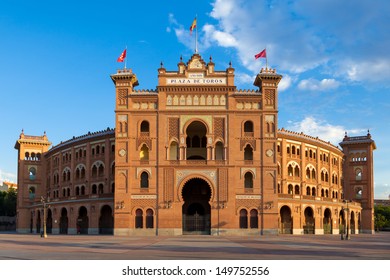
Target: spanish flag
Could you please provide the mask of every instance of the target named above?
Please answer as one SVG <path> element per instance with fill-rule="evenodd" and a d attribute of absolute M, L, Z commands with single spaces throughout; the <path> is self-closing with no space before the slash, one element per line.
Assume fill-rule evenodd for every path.
<path fill-rule="evenodd" d="M 195 16 L 195 19 L 193 21 L 191 26 L 190 27 L 190 34 L 192 34 L 192 31 L 196 28 L 197 20 Z"/>

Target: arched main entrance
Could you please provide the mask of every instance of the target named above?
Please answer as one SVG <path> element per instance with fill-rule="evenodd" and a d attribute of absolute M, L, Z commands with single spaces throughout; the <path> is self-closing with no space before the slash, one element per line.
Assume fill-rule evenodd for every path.
<path fill-rule="evenodd" d="M 211 190 L 209 185 L 204 179 L 194 178 L 185 183 L 182 192 L 182 196 L 184 203 L 182 207 L 182 211 L 183 223 L 183 234 L 192 234 L 205 235 L 210 234 L 211 230 L 211 222 L 210 218 L 211 214 L 211 208 L 209 203 L 211 196 Z"/>

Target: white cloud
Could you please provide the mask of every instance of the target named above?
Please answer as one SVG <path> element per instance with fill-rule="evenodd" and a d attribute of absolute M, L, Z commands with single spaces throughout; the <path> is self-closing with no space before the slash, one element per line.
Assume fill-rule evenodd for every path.
<path fill-rule="evenodd" d="M 303 80 L 298 84 L 298 88 L 303 90 L 320 91 L 325 91 L 335 89 L 339 87 L 340 83 L 334 79 L 324 79 L 320 81 L 315 79 L 305 79 L 307 80 Z"/>
<path fill-rule="evenodd" d="M 0 182 L 6 181 L 15 182 L 17 181 L 17 177 L 16 174 L 8 172 L 6 172 L 0 169 Z"/>
<path fill-rule="evenodd" d="M 254 55 L 266 47 L 269 66 L 275 68 L 280 72 L 296 75 L 313 69 L 327 71 L 330 77 L 334 77 L 351 82 L 373 82 L 380 81 L 390 86 L 390 53 L 388 49 L 390 42 L 390 32 L 384 27 L 390 25 L 390 6 L 386 0 L 377 0 L 374 4 L 368 1 L 306 0 L 296 2 L 287 0 L 272 1 L 244 0 L 215 0 L 212 4 L 212 9 L 209 16 L 218 23 L 205 25 L 199 35 L 200 49 L 205 49 L 214 45 L 225 47 L 234 48 L 242 65 L 255 75 L 264 64 L 264 60 L 254 60 Z M 193 49 L 188 33 L 176 32 L 179 40 L 189 48 Z M 321 89 L 327 86 L 335 88 L 336 84 L 331 79 L 317 85 Z M 169 22 L 177 28 L 182 28 L 171 14 Z"/>
<path fill-rule="evenodd" d="M 306 116 L 302 121 L 294 122 L 290 122 L 290 124 L 286 129 L 297 132 L 303 132 L 304 134 L 319 138 L 325 141 L 329 141 L 336 146 L 342 140 L 344 136 L 346 131 L 347 131 L 349 135 L 362 133 L 366 130 L 362 129 L 348 129 L 342 126 L 338 125 L 334 125 L 330 124 L 324 120 L 319 120 L 311 116 Z"/>
<path fill-rule="evenodd" d="M 278 86 L 278 90 L 279 92 L 283 91 L 287 89 L 292 85 L 293 81 L 292 77 L 286 74 L 283 74 L 283 77 Z"/>

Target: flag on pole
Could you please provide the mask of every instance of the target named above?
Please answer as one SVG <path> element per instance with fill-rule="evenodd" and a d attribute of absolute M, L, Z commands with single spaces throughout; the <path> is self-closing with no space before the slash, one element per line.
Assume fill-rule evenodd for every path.
<path fill-rule="evenodd" d="M 118 58 L 117 61 L 118 62 L 124 62 L 124 61 L 126 57 L 126 49 L 125 49 Z"/>
<path fill-rule="evenodd" d="M 259 53 L 255 55 L 255 59 L 262 58 L 266 58 L 266 49 L 263 50 Z"/>
<path fill-rule="evenodd" d="M 195 19 L 193 21 L 191 26 L 190 27 L 190 34 L 192 34 L 192 31 L 196 28 L 197 20 L 195 16 Z"/>

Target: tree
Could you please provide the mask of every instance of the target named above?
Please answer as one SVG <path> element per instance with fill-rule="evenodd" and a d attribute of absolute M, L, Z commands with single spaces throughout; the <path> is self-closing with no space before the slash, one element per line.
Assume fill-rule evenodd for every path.
<path fill-rule="evenodd" d="M 15 216 L 16 214 L 16 210 L 17 194 L 15 189 L 11 188 L 7 191 L 0 191 L 0 216 Z"/>
<path fill-rule="evenodd" d="M 386 228 L 390 228 L 390 206 L 377 205 L 374 209 L 375 221 L 375 229 L 379 230 L 380 229 Z"/>

